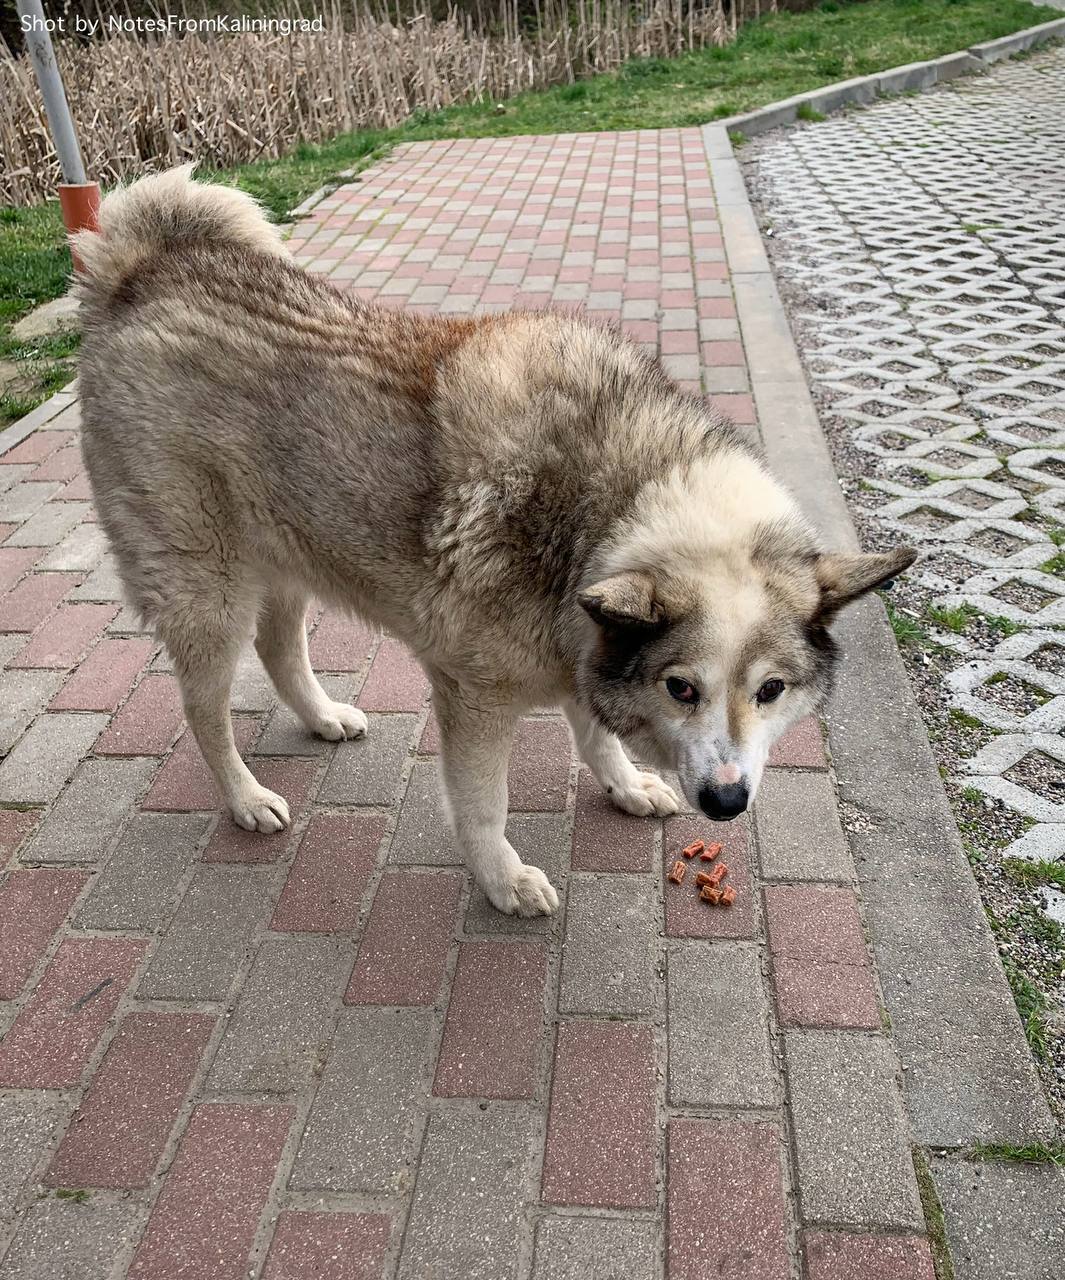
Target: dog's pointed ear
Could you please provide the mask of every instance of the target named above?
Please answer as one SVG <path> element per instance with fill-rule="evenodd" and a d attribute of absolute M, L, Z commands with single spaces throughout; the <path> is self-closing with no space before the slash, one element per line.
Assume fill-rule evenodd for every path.
<path fill-rule="evenodd" d="M 659 626 L 666 620 L 666 611 L 656 597 L 655 584 L 651 576 L 641 570 L 617 574 L 590 585 L 578 594 L 578 603 L 599 626 L 618 628 L 622 627 L 651 628 Z"/>
<path fill-rule="evenodd" d="M 915 562 L 917 555 L 916 548 L 903 546 L 884 553 L 831 553 L 819 555 L 815 565 L 815 573 L 821 595 L 816 617 L 821 624 L 831 621 L 842 608 L 871 590 L 888 582 Z"/>

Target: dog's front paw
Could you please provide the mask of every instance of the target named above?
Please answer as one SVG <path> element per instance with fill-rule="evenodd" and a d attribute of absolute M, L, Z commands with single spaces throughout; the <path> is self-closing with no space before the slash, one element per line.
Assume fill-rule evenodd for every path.
<path fill-rule="evenodd" d="M 326 740 L 335 741 L 360 738 L 366 735 L 368 728 L 368 720 L 363 712 L 350 704 L 338 702 L 330 702 L 324 706 L 311 727 L 314 733 Z"/>
<path fill-rule="evenodd" d="M 514 872 L 508 874 L 497 884 L 485 886 L 485 892 L 494 907 L 505 914 L 529 917 L 552 914 L 559 907 L 558 895 L 544 873 L 538 867 L 520 864 Z"/>
<path fill-rule="evenodd" d="M 255 783 L 230 801 L 230 808 L 235 822 L 244 829 L 270 834 L 289 826 L 290 816 L 288 805 L 284 798 Z"/>
<path fill-rule="evenodd" d="M 664 817 L 677 813 L 681 806 L 680 800 L 672 788 L 654 773 L 646 772 L 637 772 L 631 785 L 612 788 L 609 793 L 611 799 L 616 806 L 626 812 L 639 816 L 655 816 Z"/>

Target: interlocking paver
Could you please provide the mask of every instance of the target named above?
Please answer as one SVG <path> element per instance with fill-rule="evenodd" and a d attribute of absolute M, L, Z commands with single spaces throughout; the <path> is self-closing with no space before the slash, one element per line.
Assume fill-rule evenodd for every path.
<path fill-rule="evenodd" d="M 407 760 L 417 717 L 408 714 L 370 715 L 368 731 L 365 738 L 344 743 L 337 748 L 319 792 L 319 799 L 324 803 L 340 805 L 390 805 L 399 790 L 402 773 Z"/>
<path fill-rule="evenodd" d="M 102 860 L 111 841 L 146 788 L 158 763 L 151 758 L 107 759 L 94 758 L 81 763 L 61 796 L 45 817 L 28 851 L 28 856 L 39 862 L 93 862 Z M 45 724 L 58 717 L 50 716 Z"/>
<path fill-rule="evenodd" d="M 616 871 L 649 872 L 653 864 L 655 832 L 653 826 L 634 816 L 623 812 L 613 805 L 588 769 L 581 769 L 578 780 L 573 845 L 573 868 L 582 871 Z"/>
<path fill-rule="evenodd" d="M 263 1275 L 265 1280 L 348 1280 L 378 1280 L 382 1277 L 392 1224 L 386 1215 L 369 1213 L 317 1212 L 286 1210 L 279 1215 Z"/>
<path fill-rule="evenodd" d="M 62 676 L 54 672 L 6 670 L 0 673 L 0 752 L 9 751 L 44 707 L 62 681 Z"/>
<path fill-rule="evenodd" d="M 95 746 L 96 753 L 145 756 L 166 754 L 183 721 L 183 712 L 180 693 L 175 680 L 167 675 L 146 675 L 118 713 Z M 110 644 L 123 643 L 118 641 L 105 642 Z"/>
<path fill-rule="evenodd" d="M 40 573 L 24 577 L 0 597 L 0 631 L 12 631 L 31 632 L 51 616 L 59 603 L 81 580 L 80 575 L 69 573 Z M 36 559 L 36 552 L 27 549 L 23 558 L 3 561 L 9 572 L 21 572 Z"/>
<path fill-rule="evenodd" d="M 368 885 L 385 828 L 385 818 L 376 814 L 323 814 L 312 818 L 300 844 L 271 923 L 273 929 L 281 931 L 324 933 L 347 932 L 354 928 L 359 916 L 362 897 Z"/>
<path fill-rule="evenodd" d="M 38 960 L 44 953 L 52 937 L 67 917 L 75 900 L 87 882 L 88 876 L 81 871 L 61 869 L 25 869 L 12 871 L 0 886 L 0 1000 L 9 1000 L 17 997 Z"/>
<path fill-rule="evenodd" d="M 65 1108 L 58 1100 L 58 1095 L 48 1095 L 41 1092 L 19 1091 L 0 1095 L 0 1225 L 9 1221 L 17 1194 L 41 1160 L 61 1122 L 61 1115 Z"/>
<path fill-rule="evenodd" d="M 654 1009 L 658 982 L 655 965 L 656 905 L 650 877 L 608 876 L 589 877 L 573 875 L 569 879 L 566 934 L 563 951 L 559 1007 L 561 1011 L 602 1014 L 648 1014 Z"/>
<path fill-rule="evenodd" d="M 711 909 L 700 900 L 694 888 L 692 873 L 682 885 L 667 884 L 665 898 L 666 933 L 672 937 L 720 938 L 752 938 L 756 933 L 750 849 L 751 842 L 750 821 L 746 816 L 725 824 L 716 824 L 703 819 L 680 815 L 665 822 L 663 840 L 663 871 L 667 873 L 678 857 L 680 849 L 695 839 L 722 843 L 723 849 L 719 857 L 729 868 L 728 881 L 737 891 L 737 900 L 731 907 Z"/>
<path fill-rule="evenodd" d="M 753 812 L 758 831 L 761 868 L 764 875 L 771 879 L 824 880 L 854 880 L 853 862 L 840 826 L 832 783 L 825 774 L 772 769 L 766 773 Z M 804 818 L 801 826 L 793 820 L 800 812 Z"/>
<path fill-rule="evenodd" d="M 917 1236 L 868 1235 L 823 1231 L 806 1231 L 802 1237 L 808 1280 L 935 1280 L 934 1268 L 927 1240 Z"/>
<path fill-rule="evenodd" d="M 138 1012 L 129 1013 L 119 1027 L 45 1175 L 44 1182 L 50 1186 L 135 1188 L 147 1186 L 202 1056 L 215 1021 L 205 1014 Z"/>
<path fill-rule="evenodd" d="M 127 1274 L 140 1280 L 199 1280 L 208 1274 L 217 1280 L 245 1280 L 254 1236 L 294 1113 L 289 1107 L 233 1104 L 202 1104 L 195 1109 L 184 1134 L 176 1158 Z"/>
<path fill-rule="evenodd" d="M 656 1227 L 653 1222 L 603 1218 L 552 1215 L 542 1218 L 537 1226 L 533 1280 L 657 1280 L 658 1275 Z"/>
<path fill-rule="evenodd" d="M 0 1280 L 97 1280 L 106 1273 L 139 1218 L 138 1207 L 134 1202 L 86 1202 L 49 1198 L 32 1205 L 24 1214 L 17 1234 L 0 1266 Z"/>
<path fill-rule="evenodd" d="M 208 843 L 203 855 L 205 862 L 254 864 L 276 862 L 286 854 L 296 836 L 292 827 L 272 835 L 264 840 L 261 833 L 247 831 L 230 820 L 219 822 Z M 255 762 L 255 775 L 262 785 L 284 796 L 288 803 L 292 820 L 297 822 L 309 802 L 318 769 L 314 762 L 304 759 L 289 760 L 278 758 L 269 758 Z"/>
<path fill-rule="evenodd" d="M 50 704 L 52 710 L 85 710 L 114 712 L 128 692 L 137 674 L 148 660 L 154 646 L 150 639 L 126 638 L 104 638 L 92 651 L 63 685 Z"/>

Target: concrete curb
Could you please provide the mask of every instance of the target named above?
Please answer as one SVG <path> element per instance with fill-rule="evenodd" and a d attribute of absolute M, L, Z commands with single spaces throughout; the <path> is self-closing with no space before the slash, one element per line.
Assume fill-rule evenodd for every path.
<path fill-rule="evenodd" d="M 803 109 L 826 115 L 852 105 L 866 105 L 883 96 L 925 90 L 956 77 L 985 69 L 990 65 L 1053 39 L 1065 39 L 1065 18 L 1055 20 L 933 60 L 909 64 L 866 76 L 844 81 L 776 102 L 758 110 L 727 118 L 719 123 L 722 128 L 748 136 L 754 136 L 796 121 Z"/>
<path fill-rule="evenodd" d="M 25 416 L 0 431 L 0 455 L 8 452 L 39 427 L 76 402 L 77 397 L 67 387 L 55 393 Z"/>
<path fill-rule="evenodd" d="M 1021 1142 L 1053 1136 L 1056 1130 L 1033 1063 L 917 705 L 883 606 L 874 597 L 852 612 L 838 631 L 847 654 L 828 716 L 830 747 L 840 798 L 862 818 L 848 834 L 863 893 L 866 916 L 903 1077 L 904 1092 L 918 1141 L 935 1148 L 964 1148 L 976 1142 Z M 857 539 L 725 123 L 703 129 L 758 417 L 769 462 L 786 481 L 829 545 L 856 548 Z"/>

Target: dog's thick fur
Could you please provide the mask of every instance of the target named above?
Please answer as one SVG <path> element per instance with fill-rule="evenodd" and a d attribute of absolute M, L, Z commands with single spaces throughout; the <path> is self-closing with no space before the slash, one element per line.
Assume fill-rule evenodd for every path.
<path fill-rule="evenodd" d="M 81 375 L 85 454 L 96 502 L 131 601 L 155 628 L 173 657 L 189 722 L 237 823 L 269 832 L 288 822 L 286 802 L 258 784 L 234 748 L 228 694 L 239 650 L 250 634 L 281 697 L 311 730 L 333 740 L 366 732 L 363 713 L 328 698 L 309 668 L 304 618 L 310 596 L 355 612 L 404 639 L 430 675 L 441 730 L 443 781 L 458 844 L 493 904 L 529 915 L 554 909 L 558 897 L 542 872 L 522 864 L 505 839 L 507 751 L 517 715 L 532 706 L 563 705 L 585 759 L 617 803 L 633 813 L 672 813 L 679 803 L 668 785 L 630 764 L 619 735 L 646 759 L 677 770 L 690 798 L 716 817 L 732 816 L 753 796 L 770 741 L 824 698 L 835 652 L 825 627 L 841 604 L 896 573 L 913 554 L 822 556 L 791 499 L 731 428 L 702 401 L 680 392 L 653 361 L 609 330 L 551 313 L 433 319 L 353 302 L 296 267 L 254 201 L 235 190 L 193 183 L 189 167 L 142 180 L 104 200 L 100 231 L 75 238 L 84 265 Z M 766 680 L 787 686 L 771 702 Z"/>

